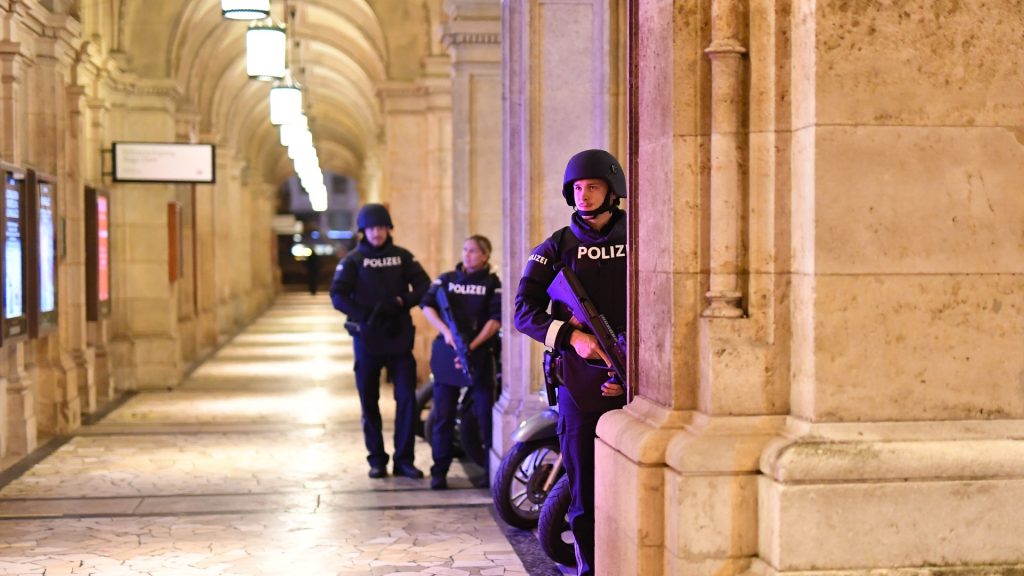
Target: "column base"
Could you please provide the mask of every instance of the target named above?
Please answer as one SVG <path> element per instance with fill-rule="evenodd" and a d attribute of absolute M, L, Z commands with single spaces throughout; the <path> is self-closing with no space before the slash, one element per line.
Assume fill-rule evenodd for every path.
<path fill-rule="evenodd" d="M 6 393 L 6 418 L 7 422 L 6 431 L 6 455 L 25 456 L 34 450 L 38 443 L 34 396 L 31 389 L 23 380 L 14 386 L 8 381 Z"/>
<path fill-rule="evenodd" d="M 1024 490 L 1024 421 L 994 421 L 813 424 L 789 419 L 786 436 L 773 442 L 762 454 L 759 484 L 760 510 L 760 557 L 773 574 L 806 571 L 827 574 L 936 574 L 1019 574 L 1024 517 L 1020 513 Z"/>
<path fill-rule="evenodd" d="M 596 565 L 602 574 L 642 574 L 646 576 L 659 576 L 664 573 L 665 512 L 665 457 L 668 444 L 692 419 L 693 413 L 668 410 L 640 396 L 623 409 L 607 413 L 599 420 L 595 450 L 595 479 Z"/>
<path fill-rule="evenodd" d="M 1024 564 L 1015 564 L 964 566 L 932 566 L 884 568 L 869 568 L 846 570 L 813 570 L 813 576 L 1019 576 L 1024 573 Z M 809 571 L 780 571 L 759 559 L 754 559 L 745 575 L 751 576 L 809 576 Z"/>
<path fill-rule="evenodd" d="M 143 336 L 135 338 L 134 344 L 136 365 L 135 369 L 137 389 L 169 389 L 181 383 L 183 372 L 183 366 L 180 360 L 178 339 L 171 336 Z"/>
<path fill-rule="evenodd" d="M 97 390 L 93 368 L 94 364 L 93 349 L 88 348 L 71 350 L 70 355 L 72 366 L 70 370 L 74 371 L 77 384 L 80 407 L 83 414 L 93 414 L 97 409 Z"/>

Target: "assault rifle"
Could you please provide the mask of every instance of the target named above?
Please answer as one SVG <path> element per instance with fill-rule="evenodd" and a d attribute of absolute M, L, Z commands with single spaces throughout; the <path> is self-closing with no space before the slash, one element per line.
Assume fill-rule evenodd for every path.
<path fill-rule="evenodd" d="M 466 341 L 459 329 L 455 321 L 448 298 L 447 292 L 443 286 L 438 286 L 436 293 L 436 299 L 442 320 L 446 323 L 449 329 L 457 357 L 461 365 L 461 370 L 467 381 L 468 385 L 473 385 L 475 375 L 472 366 L 469 361 L 470 350 Z"/>
<path fill-rule="evenodd" d="M 565 305 L 576 319 L 595 337 L 599 345 L 611 362 L 610 368 L 615 372 L 616 379 L 626 389 L 626 359 L 625 338 L 623 334 L 616 335 L 604 315 L 599 312 L 573 271 L 566 267 L 562 267 L 547 289 L 547 293 L 552 299 Z M 592 362 L 588 361 L 592 365 L 599 365 Z"/>

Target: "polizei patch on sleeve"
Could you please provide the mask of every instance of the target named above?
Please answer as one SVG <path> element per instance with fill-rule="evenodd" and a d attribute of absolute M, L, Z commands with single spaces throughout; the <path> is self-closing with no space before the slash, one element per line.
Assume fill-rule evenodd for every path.
<path fill-rule="evenodd" d="M 626 257 L 626 245 L 623 244 L 608 246 L 592 246 L 588 247 L 584 246 L 579 246 L 577 252 L 577 260 L 586 258 L 592 260 L 600 260 Z"/>
<path fill-rule="evenodd" d="M 395 256 L 396 257 L 373 258 L 363 258 L 363 267 L 377 268 L 401 266 L 401 257 Z"/>

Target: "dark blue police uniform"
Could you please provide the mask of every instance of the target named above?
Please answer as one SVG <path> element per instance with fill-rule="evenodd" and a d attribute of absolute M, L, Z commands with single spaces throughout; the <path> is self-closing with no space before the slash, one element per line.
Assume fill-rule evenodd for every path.
<path fill-rule="evenodd" d="M 412 467 L 414 459 L 414 443 L 416 364 L 412 353 L 415 331 L 409 312 L 411 308 L 417 306 L 430 284 L 430 278 L 409 251 L 394 245 L 390 235 L 382 247 L 375 247 L 365 239 L 338 264 L 332 281 L 330 293 L 334 307 L 347 315 L 354 345 L 356 382 L 360 397 L 364 438 L 370 466 L 385 468 L 389 460 L 383 444 L 381 416 L 378 403 L 381 371 L 386 366 L 393 380 L 396 405 L 394 445 L 394 463 L 396 471 L 405 466 Z"/>
<path fill-rule="evenodd" d="M 435 420 L 432 432 L 432 454 L 434 463 L 431 469 L 431 477 L 445 477 L 453 459 L 453 436 L 460 388 L 468 386 L 473 397 L 473 410 L 479 424 L 483 443 L 488 448 L 491 443 L 491 418 L 494 399 L 494 342 L 478 348 L 471 353 L 470 361 L 473 365 L 474 381 L 469 382 L 461 370 L 455 368 L 455 350 L 446 343 L 440 333 L 433 343 L 430 364 L 434 379 L 434 400 Z M 444 273 L 432 283 L 421 303 L 421 308 L 432 307 L 440 313 L 436 298 L 437 291 L 442 289 L 446 291 L 455 322 L 468 345 L 490 320 L 501 321 L 501 280 L 487 269 L 466 273 L 461 262 L 454 271 Z"/>
<path fill-rule="evenodd" d="M 577 213 L 573 214 L 570 226 L 560 230 L 533 250 L 525 268 L 515 300 L 515 327 L 521 332 L 561 352 L 563 385 L 558 390 L 559 422 L 558 426 L 563 459 L 572 490 L 572 501 L 569 516 L 576 543 L 579 574 L 593 574 L 594 536 L 594 442 L 598 418 L 606 412 L 624 406 L 625 396 L 607 397 L 601 395 L 601 385 L 609 379 L 608 370 L 593 366 L 577 355 L 569 340 L 573 329 L 568 322 L 572 314 L 557 301 L 549 314 L 547 288 L 557 273 L 556 265 L 565 266 L 574 271 L 597 308 L 605 316 L 616 333 L 623 331 L 626 324 L 626 220 L 624 211 L 612 207 L 612 217 L 603 230 L 597 231 L 589 227 Z"/>

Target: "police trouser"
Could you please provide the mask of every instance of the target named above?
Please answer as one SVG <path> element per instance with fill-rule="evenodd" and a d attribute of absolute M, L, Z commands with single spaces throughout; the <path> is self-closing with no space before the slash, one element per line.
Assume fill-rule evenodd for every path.
<path fill-rule="evenodd" d="M 433 387 L 434 423 L 431 432 L 431 442 L 433 462 L 431 469 L 431 476 L 446 476 L 453 458 L 454 429 L 458 410 L 458 402 L 461 389 L 457 386 L 436 382 Z M 489 448 L 491 437 L 491 421 L 494 384 L 487 381 L 478 381 L 466 391 L 473 396 L 473 414 L 479 424 L 479 429 L 483 445 Z"/>
<path fill-rule="evenodd" d="M 360 338 L 354 338 L 355 366 L 356 383 L 360 398 L 364 439 L 369 454 L 367 460 L 371 466 L 387 466 L 388 459 L 383 440 L 381 415 L 379 405 L 381 371 L 386 366 L 394 384 L 394 396 L 396 403 L 394 441 L 394 460 L 396 464 L 414 464 L 414 424 L 416 420 L 415 406 L 416 362 L 411 352 L 381 355 L 369 353 Z"/>
<path fill-rule="evenodd" d="M 564 387 L 559 395 L 559 422 L 558 429 L 563 461 L 571 489 L 571 504 L 569 510 L 569 519 L 576 545 L 577 568 L 579 576 L 594 576 L 595 517 L 594 512 L 594 475 L 595 471 L 594 450 L 597 423 L 603 412 L 585 412 L 580 410 L 564 391 Z"/>

